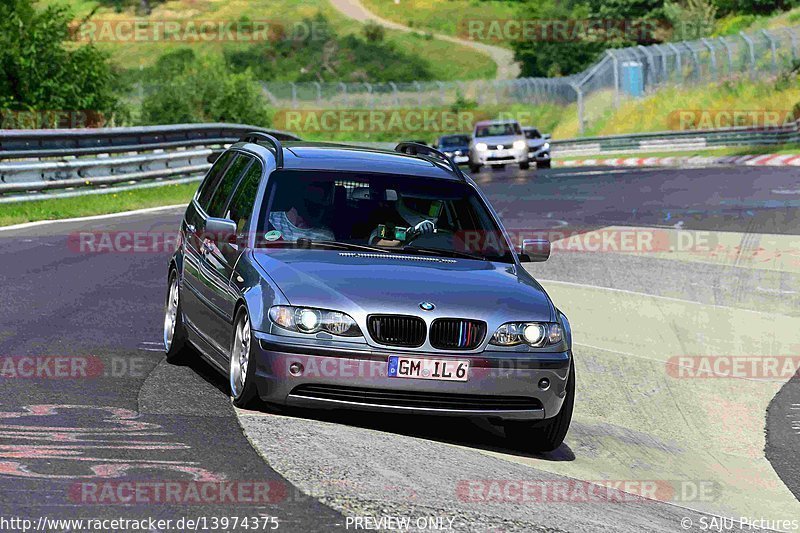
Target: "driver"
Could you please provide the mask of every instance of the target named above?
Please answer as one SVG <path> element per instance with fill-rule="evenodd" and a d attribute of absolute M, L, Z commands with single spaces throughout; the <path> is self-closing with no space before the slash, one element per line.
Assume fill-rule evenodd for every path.
<path fill-rule="evenodd" d="M 274 211 L 270 213 L 269 218 L 270 223 L 275 230 L 279 231 L 283 240 L 294 242 L 301 238 L 317 241 L 335 240 L 334 234 L 324 221 L 328 206 L 326 200 L 329 196 L 325 187 L 320 183 L 311 183 L 305 186 L 296 183 L 288 185 L 281 191 L 281 195 L 289 201 L 290 208 L 281 211 Z"/>
<path fill-rule="evenodd" d="M 439 200 L 432 200 L 411 196 L 407 196 L 397 193 L 397 199 L 394 204 L 394 209 L 400 220 L 407 224 L 407 232 L 408 236 L 413 237 L 435 233 L 437 230 L 436 226 L 442 207 L 442 202 Z M 379 229 L 375 229 L 371 234 L 368 242 L 373 243 L 379 239 Z M 390 244 L 385 241 L 385 245 Z"/>

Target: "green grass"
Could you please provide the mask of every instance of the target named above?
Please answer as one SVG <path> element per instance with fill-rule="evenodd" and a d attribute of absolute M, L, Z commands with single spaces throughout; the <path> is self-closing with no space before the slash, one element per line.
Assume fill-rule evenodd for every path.
<path fill-rule="evenodd" d="M 682 110 L 713 112 L 718 111 L 772 111 L 789 112 L 800 99 L 800 83 L 796 80 L 789 82 L 777 82 L 773 80 L 757 81 L 743 80 L 685 88 L 669 87 L 643 98 L 623 101 L 618 109 L 613 108 L 613 95 L 611 91 L 598 92 L 587 98 L 585 106 L 587 118 L 585 136 L 667 131 L 675 128 L 675 114 Z M 553 137 L 557 139 L 578 137 L 577 109 L 574 104 L 561 108 L 563 118 L 553 130 Z"/>
<path fill-rule="evenodd" d="M 197 188 L 197 183 L 190 183 L 124 191 L 116 193 L 102 194 L 56 199 L 41 200 L 6 204 L 0 204 L 0 226 L 4 226 L 41 220 L 52 220 L 111 213 L 153 207 L 188 203 Z"/>
<path fill-rule="evenodd" d="M 361 0 L 367 8 L 380 17 L 411 27 L 422 30 L 465 38 L 466 34 L 466 21 L 472 20 L 503 19 L 514 19 L 518 17 L 517 12 L 519 4 L 512 2 L 496 0 L 400 0 L 396 4 L 395 0 Z M 497 41 L 495 45 L 510 47 L 510 41 Z"/>
<path fill-rule="evenodd" d="M 281 25 L 288 30 L 293 29 L 293 24 L 321 13 L 327 18 L 333 31 L 338 35 L 361 34 L 363 25 L 345 17 L 333 8 L 327 0 L 235 0 L 223 1 L 201 0 L 173 0 L 156 5 L 149 17 L 139 17 L 129 8 L 120 13 L 109 7 L 98 7 L 98 2 L 91 0 L 39 0 L 40 5 L 56 4 L 70 6 L 76 20 L 81 20 L 97 8 L 91 20 L 96 22 L 142 20 L 160 21 L 165 20 L 194 21 L 265 21 L 272 27 Z M 475 53 L 472 49 L 405 32 L 386 30 L 385 39 L 407 54 L 425 58 L 433 78 L 439 80 L 482 79 L 494 77 L 496 66 L 488 56 Z M 189 45 L 200 55 L 221 55 L 224 49 L 242 49 L 252 43 L 213 41 L 192 43 L 164 41 L 154 42 L 98 42 L 96 46 L 110 53 L 115 63 L 125 69 L 136 69 L 151 66 L 160 55 Z"/>

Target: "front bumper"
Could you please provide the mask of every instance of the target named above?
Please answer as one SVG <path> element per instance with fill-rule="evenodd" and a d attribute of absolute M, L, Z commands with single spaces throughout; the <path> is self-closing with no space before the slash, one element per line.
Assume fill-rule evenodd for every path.
<path fill-rule="evenodd" d="M 261 398 L 267 402 L 285 405 L 311 408 L 361 410 L 380 412 L 477 417 L 501 420 L 534 420 L 548 418 L 557 415 L 563 404 L 571 356 L 569 352 L 542 353 L 486 352 L 476 354 L 402 352 L 389 350 L 377 350 L 361 346 L 356 349 L 329 348 L 290 344 L 278 336 L 256 332 L 258 351 L 256 358 L 256 384 Z M 470 360 L 469 380 L 465 382 L 423 380 L 387 377 L 388 356 L 398 354 L 425 358 Z M 545 390 L 539 389 L 541 378 L 547 378 L 551 385 Z M 303 366 L 301 373 L 289 370 L 296 362 Z"/>
<path fill-rule="evenodd" d="M 500 150 L 487 150 L 479 151 L 473 149 L 470 153 L 470 163 L 478 165 L 485 165 L 490 166 L 495 165 L 514 164 L 523 163 L 528 161 L 528 153 L 527 149 L 516 149 L 515 148 Z"/>
<path fill-rule="evenodd" d="M 550 156 L 550 150 L 542 150 L 537 152 L 529 152 L 529 159 L 538 162 L 543 162 L 550 161 L 551 157 Z"/>

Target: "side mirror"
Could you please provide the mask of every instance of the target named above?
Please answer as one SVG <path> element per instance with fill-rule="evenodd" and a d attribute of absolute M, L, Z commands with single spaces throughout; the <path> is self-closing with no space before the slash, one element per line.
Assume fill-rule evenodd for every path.
<path fill-rule="evenodd" d="M 236 223 L 231 220 L 222 218 L 212 218 L 207 219 L 205 226 L 205 233 L 207 238 L 215 242 L 218 246 L 221 244 L 227 244 L 235 242 L 237 229 Z"/>
<path fill-rule="evenodd" d="M 525 239 L 522 243 L 521 252 L 519 258 L 521 262 L 544 262 L 550 257 L 551 245 L 547 239 Z"/>
<path fill-rule="evenodd" d="M 217 151 L 215 151 L 210 153 L 207 157 L 207 162 L 211 164 L 215 163 L 217 159 L 221 156 L 223 152 Z"/>

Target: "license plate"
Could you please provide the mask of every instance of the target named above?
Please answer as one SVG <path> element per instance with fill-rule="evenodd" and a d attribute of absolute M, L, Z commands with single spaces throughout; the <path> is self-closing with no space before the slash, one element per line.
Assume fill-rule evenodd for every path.
<path fill-rule="evenodd" d="M 497 150 L 493 151 L 490 151 L 489 154 L 490 157 L 504 157 L 508 155 L 508 152 L 505 150 Z"/>
<path fill-rule="evenodd" d="M 469 360 L 452 360 L 430 359 L 395 356 L 390 356 L 388 362 L 388 376 L 398 378 L 421 379 L 451 381 L 467 381 L 469 372 Z"/>

